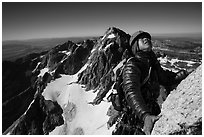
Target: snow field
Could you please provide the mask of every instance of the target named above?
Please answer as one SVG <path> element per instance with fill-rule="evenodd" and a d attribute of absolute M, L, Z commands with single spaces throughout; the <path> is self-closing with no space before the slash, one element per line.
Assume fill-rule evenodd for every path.
<path fill-rule="evenodd" d="M 110 107 L 111 103 L 109 102 L 102 102 L 98 105 L 93 106 L 88 102 L 92 102 L 96 96 L 97 93 L 93 93 L 92 91 L 85 91 L 81 84 L 73 83 L 77 81 L 77 75 L 85 69 L 88 65 L 89 64 L 85 64 L 82 68 L 77 74 L 73 75 L 62 75 L 62 77 L 54 81 L 50 82 L 44 90 L 43 95 L 47 101 L 48 100 L 57 101 L 60 106 L 62 107 L 63 111 L 63 116 L 65 121 L 64 125 L 55 128 L 50 134 L 54 135 L 65 134 L 79 134 L 94 135 L 92 134 L 99 135 L 101 134 L 106 135 L 111 135 L 112 131 L 114 128 L 114 126 L 108 130 L 107 123 L 109 116 L 106 115 L 109 107 Z M 72 104 L 72 107 L 68 106 Z M 69 112 L 66 111 L 68 110 Z"/>

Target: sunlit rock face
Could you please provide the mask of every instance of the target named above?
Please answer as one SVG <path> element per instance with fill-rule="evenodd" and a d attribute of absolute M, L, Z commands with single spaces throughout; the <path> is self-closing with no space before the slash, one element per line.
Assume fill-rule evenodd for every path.
<path fill-rule="evenodd" d="M 198 134 L 202 134 L 202 81 L 202 68 L 200 65 L 197 69 L 184 80 L 180 83 L 176 89 L 172 91 L 165 101 L 162 106 L 161 114 L 160 115 L 162 116 L 156 123 L 152 132 L 153 135 L 160 135 L 177 134 L 186 135 Z"/>

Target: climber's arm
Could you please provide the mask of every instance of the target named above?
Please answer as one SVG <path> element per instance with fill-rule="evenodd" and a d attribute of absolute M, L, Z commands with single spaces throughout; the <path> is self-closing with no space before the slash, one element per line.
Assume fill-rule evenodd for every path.
<path fill-rule="evenodd" d="M 125 97 L 127 101 L 130 106 L 135 112 L 139 119 L 143 120 L 143 119 L 145 115 L 150 113 L 150 111 L 148 107 L 146 105 L 142 96 L 140 88 L 141 84 L 140 82 L 141 72 L 140 70 L 134 62 L 135 61 L 130 61 L 128 62 L 127 62 L 123 70 L 123 90 L 125 94 Z"/>
<path fill-rule="evenodd" d="M 155 67 L 157 71 L 159 82 L 161 85 L 166 86 L 170 86 L 175 84 L 179 84 L 181 81 L 187 77 L 189 73 L 187 71 L 183 70 L 181 70 L 176 73 L 173 72 L 168 70 L 164 70 L 161 66 L 159 62 L 158 61 L 155 63 Z"/>

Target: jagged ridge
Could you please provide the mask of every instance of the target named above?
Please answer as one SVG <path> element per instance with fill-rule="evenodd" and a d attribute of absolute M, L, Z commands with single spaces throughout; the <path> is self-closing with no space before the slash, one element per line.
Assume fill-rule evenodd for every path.
<path fill-rule="evenodd" d="M 112 79 L 114 76 L 113 70 L 116 66 L 121 60 L 130 56 L 128 41 L 129 41 L 130 35 L 117 28 L 113 27 L 110 27 L 105 33 L 98 41 L 96 45 L 90 58 L 89 65 L 83 72 L 79 74 L 79 76 L 78 80 L 80 84 L 84 84 L 86 87 L 86 91 L 93 89 L 95 93 L 96 92 L 97 92 L 97 96 L 92 103 L 95 104 L 99 104 L 105 96 L 110 89 L 113 84 L 114 80 Z"/>

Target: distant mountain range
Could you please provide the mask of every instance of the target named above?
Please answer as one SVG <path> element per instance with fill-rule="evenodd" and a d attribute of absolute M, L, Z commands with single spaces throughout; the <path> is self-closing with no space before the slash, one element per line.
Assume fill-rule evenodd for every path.
<path fill-rule="evenodd" d="M 44 38 L 38 39 L 18 40 L 13 40 L 3 41 L 2 44 L 2 54 L 3 60 L 9 60 L 13 61 L 18 58 L 21 57 L 23 57 L 25 54 L 36 53 L 48 50 L 60 44 L 62 44 L 68 41 L 69 40 L 75 42 L 75 43 L 80 42 L 86 39 L 95 40 L 100 37 L 98 36 L 89 36 L 87 37 L 75 37 L 55 38 Z M 152 37 L 153 41 L 159 41 L 161 47 L 161 42 L 167 40 L 171 40 L 168 45 L 166 44 L 165 46 L 178 46 L 180 49 L 184 44 L 185 48 L 187 48 L 186 45 L 190 45 L 187 42 L 196 43 L 200 45 L 202 45 L 202 34 L 196 33 L 186 34 L 188 33 L 185 33 L 181 34 L 153 34 Z M 190 44 L 191 47 L 193 48 L 197 45 Z M 179 41 L 182 44 L 178 44 Z M 177 44 L 173 44 L 176 42 L 177 42 Z M 186 42 L 186 43 L 182 43 L 182 42 Z"/>
<path fill-rule="evenodd" d="M 202 32 L 200 33 L 161 33 L 163 34 L 159 33 L 161 34 L 153 33 L 152 36 L 155 37 L 159 37 L 174 38 L 187 38 L 192 39 L 190 38 L 195 39 L 202 39 Z"/>
<path fill-rule="evenodd" d="M 47 38 L 37 39 L 19 40 L 15 40 L 3 41 L 2 44 L 2 48 L 3 60 L 9 60 L 13 61 L 18 58 L 22 57 L 31 53 L 36 53 L 44 51 L 49 50 L 54 47 L 60 44 L 62 44 L 68 41 L 69 40 L 77 43 L 78 42 L 82 41 L 86 39 L 96 39 L 96 37 L 71 37 L 67 38 Z"/>

